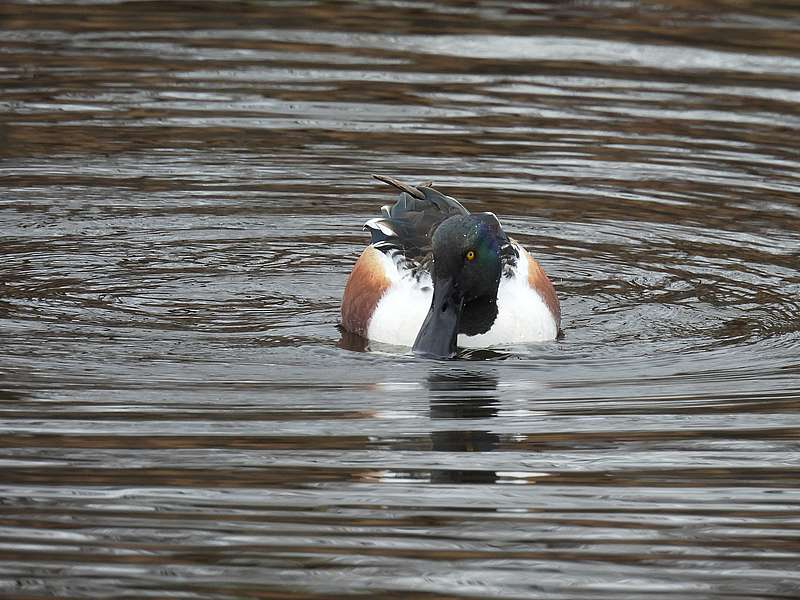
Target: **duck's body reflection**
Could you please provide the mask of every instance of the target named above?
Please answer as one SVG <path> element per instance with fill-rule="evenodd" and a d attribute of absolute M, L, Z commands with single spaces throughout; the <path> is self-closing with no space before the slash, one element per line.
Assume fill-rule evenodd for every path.
<path fill-rule="evenodd" d="M 454 368 L 432 371 L 427 380 L 430 397 L 430 416 L 432 420 L 443 419 L 460 419 L 481 420 L 496 416 L 498 399 L 496 395 L 498 380 L 492 371 L 473 369 Z M 493 452 L 499 447 L 500 436 L 485 430 L 466 428 L 465 429 L 435 430 L 431 432 L 432 450 L 444 452 Z M 489 470 L 469 469 L 432 469 L 431 474 L 431 483 L 495 483 L 497 479 L 497 472 Z"/>

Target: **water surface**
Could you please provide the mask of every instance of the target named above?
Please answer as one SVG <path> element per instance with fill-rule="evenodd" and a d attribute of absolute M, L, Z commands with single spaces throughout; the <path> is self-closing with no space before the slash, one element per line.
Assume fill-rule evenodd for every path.
<path fill-rule="evenodd" d="M 467 4 L 401 3 L 6 2 L 0 10 L 0 594 L 17 598 L 325 598 L 364 595 L 376 598 L 797 598 L 800 587 L 800 340 L 797 218 L 800 214 L 800 13 L 787 4 L 673 3 Z M 394 196 L 371 172 L 434 183 L 475 211 L 490 210 L 540 259 L 561 296 L 565 336 L 556 342 L 464 354 L 458 361 L 421 361 L 400 348 L 352 343 L 337 330 L 339 302 L 347 274 L 367 239 L 360 226 Z"/>

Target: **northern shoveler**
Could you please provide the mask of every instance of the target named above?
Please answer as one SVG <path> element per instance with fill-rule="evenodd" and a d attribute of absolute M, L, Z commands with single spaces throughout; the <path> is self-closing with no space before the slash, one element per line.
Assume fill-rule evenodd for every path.
<path fill-rule="evenodd" d="M 382 217 L 369 220 L 363 227 L 371 232 L 372 239 L 355 264 L 345 287 L 341 312 L 343 329 L 375 341 L 413 347 L 414 352 L 439 357 L 452 357 L 458 347 L 478 348 L 556 339 L 560 329 L 560 304 L 552 284 L 536 260 L 518 243 L 507 237 L 494 213 L 470 213 L 456 200 L 439 192 L 429 184 L 412 186 L 389 177 L 375 175 L 374 177 L 400 190 L 400 197 L 394 205 L 382 207 Z"/>

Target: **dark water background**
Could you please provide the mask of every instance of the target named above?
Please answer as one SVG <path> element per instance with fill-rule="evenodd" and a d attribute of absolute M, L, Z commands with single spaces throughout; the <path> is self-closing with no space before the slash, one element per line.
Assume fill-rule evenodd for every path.
<path fill-rule="evenodd" d="M 789 2 L 656 2 L 482 3 L 2 2 L 0 16 L 0 595 L 13 598 L 371 598 L 735 599 L 800 597 L 800 235 L 800 8 Z M 540 258 L 562 297 L 565 337 L 560 341 L 446 362 L 422 361 L 391 347 L 359 352 L 336 329 L 344 279 L 367 238 L 360 225 L 393 197 L 371 172 L 435 183 L 474 210 L 490 210 Z"/>

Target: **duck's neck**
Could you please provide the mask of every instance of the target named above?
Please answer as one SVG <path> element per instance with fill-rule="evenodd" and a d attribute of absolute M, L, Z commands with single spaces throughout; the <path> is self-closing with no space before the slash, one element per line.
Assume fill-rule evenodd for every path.
<path fill-rule="evenodd" d="M 459 326 L 459 333 L 472 336 L 488 332 L 491 328 L 497 318 L 498 312 L 496 296 L 481 296 L 463 304 Z"/>

